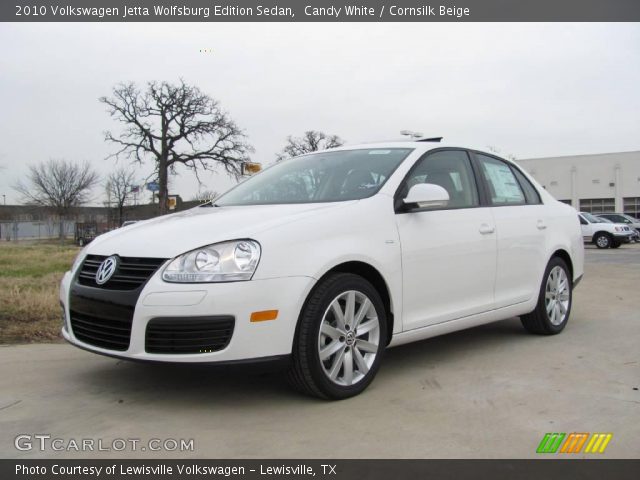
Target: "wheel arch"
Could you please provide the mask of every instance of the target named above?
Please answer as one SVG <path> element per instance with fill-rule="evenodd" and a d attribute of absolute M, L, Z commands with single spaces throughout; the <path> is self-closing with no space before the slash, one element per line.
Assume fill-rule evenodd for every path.
<path fill-rule="evenodd" d="M 603 234 L 613 238 L 614 235 L 612 233 L 605 230 L 599 230 L 592 234 L 592 239 L 595 239 L 598 235 L 602 235 Z"/>
<path fill-rule="evenodd" d="M 317 286 L 328 276 L 335 273 L 351 273 L 362 277 L 371 283 L 380 295 L 384 305 L 387 319 L 387 337 L 386 341 L 388 345 L 393 335 L 394 319 L 394 305 L 388 283 L 378 269 L 366 262 L 358 260 L 345 261 L 334 266 L 327 270 L 318 280 L 305 299 L 304 306 L 313 294 Z"/>
<path fill-rule="evenodd" d="M 571 281 L 574 282 L 574 267 L 573 262 L 571 256 L 567 250 L 563 248 L 557 248 L 550 257 L 549 260 L 550 262 L 554 258 L 558 258 L 562 259 L 570 270 Z"/>

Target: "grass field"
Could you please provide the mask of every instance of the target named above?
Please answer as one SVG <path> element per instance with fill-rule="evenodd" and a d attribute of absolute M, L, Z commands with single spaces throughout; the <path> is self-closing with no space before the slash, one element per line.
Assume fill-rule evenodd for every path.
<path fill-rule="evenodd" d="M 73 245 L 61 245 L 57 243 L 30 243 L 0 242 L 0 343 L 33 342 L 47 342 L 60 340 L 61 314 L 58 297 L 59 283 L 65 271 L 69 269 L 79 248 Z"/>

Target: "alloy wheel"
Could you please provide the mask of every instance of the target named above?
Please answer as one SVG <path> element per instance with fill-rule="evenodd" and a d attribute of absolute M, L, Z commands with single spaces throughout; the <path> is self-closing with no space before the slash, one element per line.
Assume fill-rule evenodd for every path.
<path fill-rule="evenodd" d="M 546 282 L 545 295 L 545 304 L 547 315 L 552 325 L 561 325 L 565 320 L 567 315 L 570 299 L 570 289 L 569 280 L 564 269 L 559 266 L 555 266 L 550 272 Z"/>
<path fill-rule="evenodd" d="M 318 353 L 321 365 L 327 378 L 337 385 L 350 386 L 359 382 L 366 376 L 374 362 L 379 349 L 380 339 L 380 328 L 378 315 L 372 301 L 364 293 L 353 290 L 349 290 L 342 293 L 333 300 L 325 312 L 320 325 L 320 331 L 318 337 Z"/>
<path fill-rule="evenodd" d="M 597 245 L 601 248 L 605 248 L 609 246 L 609 239 L 604 235 L 600 235 L 597 239 L 596 241 Z"/>

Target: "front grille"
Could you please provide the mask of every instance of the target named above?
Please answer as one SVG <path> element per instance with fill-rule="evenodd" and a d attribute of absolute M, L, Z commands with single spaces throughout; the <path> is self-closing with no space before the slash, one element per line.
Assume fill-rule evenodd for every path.
<path fill-rule="evenodd" d="M 108 257 L 97 255 L 88 255 L 85 259 L 78 275 L 78 284 L 96 288 L 115 290 L 134 290 L 142 286 L 165 261 L 167 259 L 136 257 L 119 257 L 118 266 L 112 277 L 104 284 L 98 285 L 95 280 L 96 273 L 101 263 Z"/>
<path fill-rule="evenodd" d="M 147 353 L 178 354 L 207 353 L 222 350 L 229 344 L 234 329 L 235 319 L 231 316 L 213 316 L 211 317 L 197 317 L 157 318 L 150 320 L 147 326 L 145 340 L 145 349 Z"/>
<path fill-rule="evenodd" d="M 116 318 L 107 318 L 96 316 L 95 314 L 89 315 L 84 314 L 71 310 L 70 313 L 71 327 L 76 338 L 88 344 L 111 350 L 126 351 L 129 347 L 132 323 L 132 316 L 126 315 Z"/>

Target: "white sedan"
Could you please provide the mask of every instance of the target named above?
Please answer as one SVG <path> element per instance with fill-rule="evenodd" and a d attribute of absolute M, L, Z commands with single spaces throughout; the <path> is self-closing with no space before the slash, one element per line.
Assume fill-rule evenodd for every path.
<path fill-rule="evenodd" d="M 282 161 L 239 184 L 214 202 L 193 209 L 141 222 L 100 236 L 84 249 L 62 281 L 60 294 L 65 320 L 63 335 L 70 343 L 93 352 L 131 360 L 228 363 L 248 361 L 285 360 L 293 384 L 306 393 L 333 400 L 361 393 L 374 379 L 386 348 L 519 315 L 526 330 L 543 335 L 557 334 L 565 328 L 571 311 L 573 289 L 583 275 L 583 243 L 576 211 L 553 198 L 515 164 L 489 153 L 419 141 L 343 147 Z"/>

